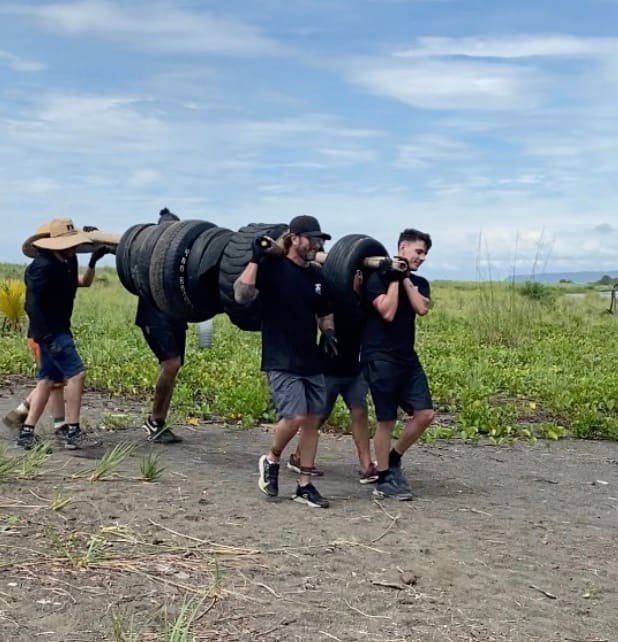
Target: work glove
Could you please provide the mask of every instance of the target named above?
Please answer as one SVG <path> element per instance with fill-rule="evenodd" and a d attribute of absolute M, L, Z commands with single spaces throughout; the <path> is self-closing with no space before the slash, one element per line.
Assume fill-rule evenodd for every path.
<path fill-rule="evenodd" d="M 395 281 L 402 282 L 409 274 L 409 270 L 401 271 L 393 268 L 393 259 L 386 257 L 379 262 L 378 272 L 379 276 L 387 283 Z M 402 257 L 393 257 L 394 259 L 403 260 Z"/>
<path fill-rule="evenodd" d="M 103 256 L 112 252 L 111 248 L 106 246 L 102 246 L 93 251 L 89 259 L 88 266 L 89 268 L 94 269 L 96 264 Z"/>
<path fill-rule="evenodd" d="M 270 243 L 269 240 L 262 236 L 255 238 L 252 243 L 252 251 L 251 262 L 255 263 L 259 265 L 267 256 L 267 251 L 270 247 Z"/>
<path fill-rule="evenodd" d="M 99 228 L 94 226 L 85 226 L 82 228 L 83 232 L 87 233 L 97 231 L 99 230 Z"/>
<path fill-rule="evenodd" d="M 338 356 L 338 341 L 336 336 L 334 330 L 327 330 L 322 332 L 323 339 L 322 348 L 324 352 L 327 357 L 334 358 Z"/>

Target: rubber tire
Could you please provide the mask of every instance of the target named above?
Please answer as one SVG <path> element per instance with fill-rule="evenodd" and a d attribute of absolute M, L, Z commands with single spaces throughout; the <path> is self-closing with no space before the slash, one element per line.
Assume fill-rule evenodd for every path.
<path fill-rule="evenodd" d="M 131 273 L 136 292 L 140 296 L 154 303 L 154 299 L 150 290 L 150 282 L 149 275 L 151 259 L 157 242 L 162 234 L 170 227 L 178 224 L 178 222 L 162 222 L 164 223 L 155 224 L 145 230 L 133 244 L 131 260 Z"/>
<path fill-rule="evenodd" d="M 119 241 L 116 253 L 116 268 L 121 284 L 131 293 L 137 295 L 137 289 L 132 276 L 132 261 L 134 260 L 133 251 L 134 243 L 144 230 L 155 225 L 151 223 L 147 224 L 137 224 L 130 227 L 124 232 Z"/>
<path fill-rule="evenodd" d="M 225 247 L 234 232 L 226 228 L 214 227 L 203 232 L 194 243 L 189 254 L 186 273 L 186 291 L 195 311 L 195 315 L 189 320 L 195 322 L 205 321 L 224 311 L 220 298 L 218 282 L 220 261 Z"/>
<path fill-rule="evenodd" d="M 203 232 L 216 227 L 214 223 L 198 220 L 184 220 L 167 227 L 159 237 L 152 252 L 149 268 L 149 286 L 152 297 L 157 307 L 175 319 L 188 321 L 197 315 L 187 291 L 187 277 L 188 259 L 194 243 Z M 214 291 L 214 296 L 218 297 L 218 291 Z"/>
<path fill-rule="evenodd" d="M 330 249 L 322 268 L 322 272 L 327 292 L 333 306 L 337 328 L 348 327 L 357 327 L 362 321 L 362 315 L 358 303 L 358 295 L 354 292 L 353 283 L 355 272 L 360 268 L 365 276 L 369 270 L 362 266 L 363 259 L 372 256 L 388 256 L 388 252 L 380 242 L 366 235 L 356 234 L 350 234 L 339 239 Z"/>
<path fill-rule="evenodd" d="M 219 292 L 223 308 L 233 324 L 242 330 L 257 331 L 261 329 L 261 315 L 259 307 L 259 300 L 247 305 L 238 304 L 234 299 L 233 285 L 252 257 L 252 243 L 255 238 L 262 235 L 267 235 L 277 239 L 289 230 L 287 224 L 255 223 L 242 227 L 230 237 L 221 258 L 219 270 Z"/>

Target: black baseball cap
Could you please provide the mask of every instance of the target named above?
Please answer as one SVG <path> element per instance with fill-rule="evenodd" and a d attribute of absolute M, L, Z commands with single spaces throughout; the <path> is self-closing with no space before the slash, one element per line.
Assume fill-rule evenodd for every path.
<path fill-rule="evenodd" d="M 322 232 L 319 222 L 315 217 L 307 215 L 300 215 L 292 219 L 289 226 L 290 233 L 309 237 L 318 238 L 325 240 L 330 240 L 332 237 L 328 234 Z"/>

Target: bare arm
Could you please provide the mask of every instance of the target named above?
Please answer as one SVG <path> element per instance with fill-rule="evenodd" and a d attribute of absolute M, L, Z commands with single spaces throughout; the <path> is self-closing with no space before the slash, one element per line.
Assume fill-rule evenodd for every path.
<path fill-rule="evenodd" d="M 253 262 L 249 262 L 246 266 L 241 274 L 235 282 L 233 286 L 234 294 L 234 300 L 240 304 L 247 304 L 255 300 L 259 296 L 259 291 L 255 286 L 257 277 L 258 265 Z"/>
<path fill-rule="evenodd" d="M 78 287 L 90 287 L 93 282 L 95 274 L 95 267 L 87 267 L 87 269 L 82 273 L 78 275 L 77 283 Z"/>
<path fill-rule="evenodd" d="M 403 286 L 409 301 L 413 309 L 417 315 L 422 316 L 426 315 L 428 313 L 430 305 L 430 299 L 422 295 L 419 291 L 418 287 L 412 283 L 411 279 L 407 278 L 403 280 Z"/>
<path fill-rule="evenodd" d="M 399 281 L 392 281 L 389 285 L 386 293 L 378 296 L 372 302 L 374 307 L 385 321 L 389 322 L 393 321 L 399 302 Z"/>

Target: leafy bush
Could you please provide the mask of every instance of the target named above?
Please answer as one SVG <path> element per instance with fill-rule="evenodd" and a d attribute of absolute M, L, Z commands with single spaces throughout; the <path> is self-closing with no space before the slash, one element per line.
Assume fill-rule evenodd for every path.
<path fill-rule="evenodd" d="M 15 331 L 19 330 L 25 317 L 24 302 L 25 304 L 25 285 L 23 281 L 15 279 L 5 279 L 0 284 L 0 312 L 3 316 L 3 327 L 11 331 Z"/>

